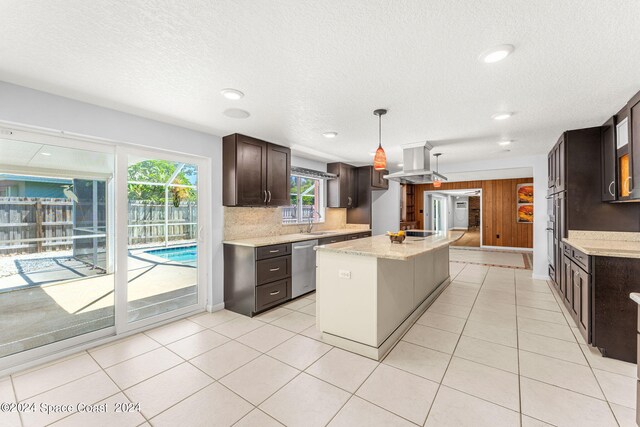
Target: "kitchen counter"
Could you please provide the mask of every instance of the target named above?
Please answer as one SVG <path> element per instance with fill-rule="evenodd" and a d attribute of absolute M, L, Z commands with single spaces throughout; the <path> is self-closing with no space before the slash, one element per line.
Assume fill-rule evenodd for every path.
<path fill-rule="evenodd" d="M 449 283 L 449 244 L 463 236 L 462 232 L 440 232 L 428 237 L 409 237 L 401 244 L 391 243 L 388 236 L 377 236 L 316 247 L 316 291 L 317 327 L 324 342 L 376 360 L 382 359 Z"/>
<path fill-rule="evenodd" d="M 626 258 L 640 258 L 640 241 L 616 240 L 588 239 L 568 237 L 570 238 L 563 238 L 563 242 L 591 256 L 613 257 Z"/>
<path fill-rule="evenodd" d="M 446 246 L 462 237 L 464 233 L 459 231 L 449 231 L 447 232 L 441 232 L 431 236 L 425 237 L 407 237 L 402 244 L 392 243 L 387 235 L 382 235 L 351 241 L 340 242 L 329 245 L 318 246 L 316 250 L 320 252 L 322 251 L 380 258 L 404 261 L 417 256 Z"/>
<path fill-rule="evenodd" d="M 640 305 L 640 293 L 631 293 L 630 296 L 631 299 L 635 302 Z"/>
<path fill-rule="evenodd" d="M 258 247 L 297 242 L 309 240 L 313 240 L 352 234 L 362 233 L 371 231 L 371 229 L 342 229 L 338 230 L 324 230 L 311 233 L 299 233 L 279 235 L 243 239 L 237 240 L 227 240 L 223 241 L 224 244 L 228 244 L 251 247 Z"/>

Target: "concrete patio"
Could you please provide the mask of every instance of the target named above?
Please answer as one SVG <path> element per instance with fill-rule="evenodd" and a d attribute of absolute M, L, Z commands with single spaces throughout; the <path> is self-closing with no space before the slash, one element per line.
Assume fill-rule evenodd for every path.
<path fill-rule="evenodd" d="M 114 275 L 104 273 L 72 258 L 55 257 L 54 262 L 43 271 L 26 272 L 0 278 L 0 357 L 104 328 L 114 324 Z M 135 321 L 197 302 L 197 269 L 143 253 L 131 254 L 128 259 L 128 315 L 129 321 Z"/>

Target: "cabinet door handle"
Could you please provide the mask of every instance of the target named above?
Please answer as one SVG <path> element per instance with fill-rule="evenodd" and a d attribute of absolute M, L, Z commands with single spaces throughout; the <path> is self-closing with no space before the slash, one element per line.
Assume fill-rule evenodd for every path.
<path fill-rule="evenodd" d="M 280 267 L 276 267 L 278 268 L 272 268 L 271 267 L 270 272 L 274 272 L 280 270 Z"/>
<path fill-rule="evenodd" d="M 352 198 L 350 197 L 348 197 L 348 205 L 351 205 L 352 203 Z"/>
<path fill-rule="evenodd" d="M 263 190 L 264 194 L 264 198 L 263 202 L 266 203 L 267 203 L 267 191 L 265 190 Z"/>
<path fill-rule="evenodd" d="M 280 290 L 271 292 L 270 293 L 271 296 L 278 295 L 280 292 Z"/>
<path fill-rule="evenodd" d="M 612 181 L 609 186 L 608 189 L 609 192 L 611 196 L 615 196 L 614 192 L 612 190 L 612 186 L 614 185 L 615 181 Z"/>
<path fill-rule="evenodd" d="M 278 250 L 270 250 L 269 253 L 276 253 L 280 252 L 279 248 Z"/>
<path fill-rule="evenodd" d="M 271 202 L 272 194 L 271 196 L 271 191 L 269 190 L 267 191 L 268 195 L 268 198 L 267 203 L 270 203 Z"/>
<path fill-rule="evenodd" d="M 626 188 L 626 192 L 631 192 L 631 181 L 632 177 L 630 176 L 626 178 L 625 182 Z"/>

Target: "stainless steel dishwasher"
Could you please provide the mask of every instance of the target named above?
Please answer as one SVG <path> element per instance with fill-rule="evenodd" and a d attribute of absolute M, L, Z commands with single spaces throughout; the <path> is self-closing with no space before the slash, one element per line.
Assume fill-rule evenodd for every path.
<path fill-rule="evenodd" d="M 318 240 L 309 240 L 292 244 L 292 293 L 291 297 L 295 298 L 306 293 L 313 291 L 316 287 L 316 255 L 314 247 L 318 245 Z"/>

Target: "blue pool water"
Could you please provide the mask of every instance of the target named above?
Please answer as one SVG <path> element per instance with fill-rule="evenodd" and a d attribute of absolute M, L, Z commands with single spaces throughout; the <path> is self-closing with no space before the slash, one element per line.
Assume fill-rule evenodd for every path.
<path fill-rule="evenodd" d="M 177 262 L 195 267 L 197 260 L 197 246 L 193 246 L 179 247 L 173 248 L 169 248 L 157 249 L 145 251 L 146 253 L 166 259 L 175 262 Z"/>

